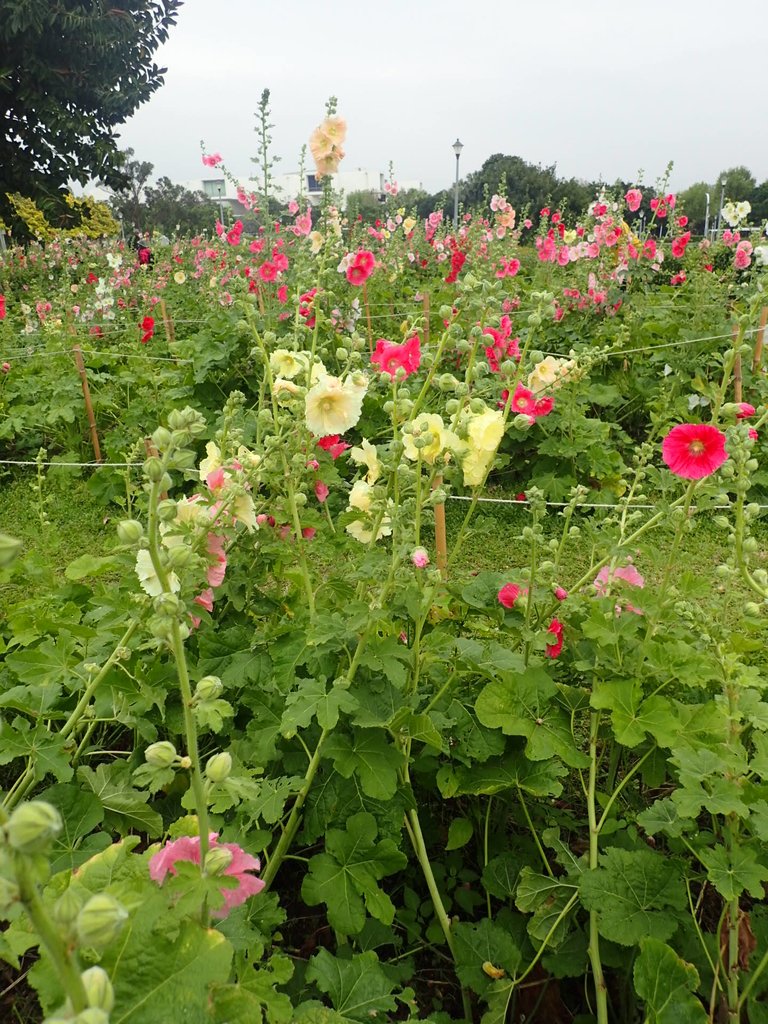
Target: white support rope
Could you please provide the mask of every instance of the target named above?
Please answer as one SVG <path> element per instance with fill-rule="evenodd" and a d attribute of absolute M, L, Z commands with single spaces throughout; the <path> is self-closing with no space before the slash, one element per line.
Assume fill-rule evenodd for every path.
<path fill-rule="evenodd" d="M 595 509 L 613 509 L 644 510 L 657 510 L 662 506 L 650 504 L 633 504 L 617 503 L 559 502 L 547 501 L 543 503 L 547 507 L 565 508 L 569 507 Z M 496 504 L 503 504 L 523 506 L 528 506 L 532 504 L 529 499 L 512 499 L 481 497 L 474 499 L 470 496 L 462 495 L 446 495 L 447 500 Z M 732 506 L 726 505 L 708 506 L 707 511 L 714 510 L 727 510 Z M 759 505 L 759 509 L 768 509 L 768 505 Z M 698 510 L 698 506 L 690 506 L 692 511 Z"/>
<path fill-rule="evenodd" d="M 0 465 L 31 466 L 38 466 L 78 468 L 106 468 L 117 467 L 121 468 L 132 467 L 140 467 L 145 464 L 141 462 L 116 462 L 112 463 L 102 462 L 64 462 L 29 460 L 10 460 L 0 459 Z"/>

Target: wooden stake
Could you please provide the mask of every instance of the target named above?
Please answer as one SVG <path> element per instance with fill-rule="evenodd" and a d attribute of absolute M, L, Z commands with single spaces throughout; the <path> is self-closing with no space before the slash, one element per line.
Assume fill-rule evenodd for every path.
<path fill-rule="evenodd" d="M 364 280 L 362 287 L 363 299 L 365 307 L 367 320 L 367 327 L 370 355 L 373 355 L 372 329 L 370 308 L 368 299 L 367 286 L 367 282 Z"/>
<path fill-rule="evenodd" d="M 764 306 L 761 310 L 759 325 L 756 335 L 756 340 L 753 358 L 753 373 L 761 369 L 762 357 L 765 329 L 768 322 L 768 306 Z"/>
<path fill-rule="evenodd" d="M 161 299 L 159 304 L 162 318 L 168 343 L 172 343 L 175 342 L 175 327 L 172 319 L 166 308 L 165 300 Z"/>
<path fill-rule="evenodd" d="M 733 371 L 734 391 L 734 400 L 737 404 L 742 402 L 742 366 L 741 353 L 735 355 Z M 736 345 L 739 334 L 738 328 L 734 326 L 732 333 L 734 346 Z"/>
<path fill-rule="evenodd" d="M 435 534 L 437 566 L 443 580 L 447 579 L 447 539 L 445 515 L 445 503 L 434 505 Z M 443 481 L 442 475 L 438 475 L 433 480 L 432 491 L 442 487 Z"/>
<path fill-rule="evenodd" d="M 152 437 L 144 437 L 144 447 L 147 458 L 159 457 L 159 453 L 151 438 Z M 160 500 L 166 500 L 168 496 L 167 490 L 160 494 Z"/>
<path fill-rule="evenodd" d="M 95 460 L 98 464 L 102 462 L 102 457 L 94 412 L 92 404 L 86 370 L 80 346 L 75 344 L 72 349 L 77 369 L 80 377 L 90 434 Z"/>
<path fill-rule="evenodd" d="M 424 326 L 424 343 L 425 347 L 429 345 L 430 337 L 430 297 L 428 292 L 425 292 L 423 296 Z"/>

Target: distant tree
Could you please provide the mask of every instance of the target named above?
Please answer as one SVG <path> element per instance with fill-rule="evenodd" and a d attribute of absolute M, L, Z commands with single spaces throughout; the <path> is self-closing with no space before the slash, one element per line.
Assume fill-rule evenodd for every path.
<path fill-rule="evenodd" d="M 9 212 L 5 193 L 19 192 L 36 200 L 43 209 L 60 205 L 67 181 L 103 180 L 114 186 L 121 178 L 115 131 L 162 84 L 164 71 L 151 60 L 176 20 L 182 0 L 56 0 L 3 0 L 0 21 L 0 126 L 0 218 Z"/>
<path fill-rule="evenodd" d="M 752 207 L 750 218 L 753 224 L 760 225 L 765 224 L 768 219 L 768 179 L 755 188 L 749 200 Z"/>
<path fill-rule="evenodd" d="M 181 185 L 175 184 L 164 175 L 157 180 L 154 187 L 149 186 L 144 189 L 144 223 L 147 228 L 160 232 L 170 237 L 175 235 L 184 236 L 194 235 L 212 229 L 218 216 L 218 206 L 202 192 L 190 190 Z"/>
<path fill-rule="evenodd" d="M 121 179 L 117 187 L 113 189 L 110 204 L 115 214 L 123 223 L 125 230 L 129 232 L 144 231 L 148 227 L 145 223 L 146 207 L 144 196 L 145 189 L 154 169 L 154 164 L 134 159 L 134 149 L 128 148 L 118 154 L 117 165 L 120 169 Z"/>
<path fill-rule="evenodd" d="M 715 194 L 715 186 L 702 181 L 693 184 L 686 189 L 678 193 L 677 197 L 683 212 L 689 219 L 688 229 L 697 234 L 704 233 L 707 205 L 707 192 L 710 196 L 710 217 L 716 217 L 719 200 L 719 193 Z"/>
<path fill-rule="evenodd" d="M 386 215 L 386 206 L 377 193 L 365 190 L 351 192 L 347 194 L 345 204 L 346 215 L 352 221 L 361 215 L 365 222 L 372 223 Z"/>
<path fill-rule="evenodd" d="M 749 200 L 751 194 L 756 187 L 757 183 L 755 178 L 746 166 L 738 166 L 724 170 L 718 175 L 717 182 L 721 183 L 725 180 L 725 198 L 736 201 Z M 718 184 L 718 203 L 720 185 Z"/>

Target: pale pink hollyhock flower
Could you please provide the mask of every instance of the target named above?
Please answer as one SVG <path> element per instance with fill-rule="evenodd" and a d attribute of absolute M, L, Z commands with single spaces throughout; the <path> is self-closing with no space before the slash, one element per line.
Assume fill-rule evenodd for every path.
<path fill-rule="evenodd" d="M 416 547 L 411 554 L 411 561 L 415 567 L 421 569 L 426 567 L 430 561 L 428 553 L 423 547 Z"/>
<path fill-rule="evenodd" d="M 642 200 L 642 192 L 638 189 L 634 188 L 627 191 L 625 198 L 628 209 L 632 212 L 636 212 L 640 207 Z"/>
<path fill-rule="evenodd" d="M 234 888 L 222 888 L 220 892 L 224 900 L 224 906 L 212 912 L 212 916 L 224 919 L 233 908 L 243 903 L 251 896 L 258 894 L 266 884 L 250 872 L 260 871 L 260 861 L 247 853 L 236 844 L 218 842 L 218 833 L 210 833 L 209 840 L 211 849 L 219 847 L 226 849 L 232 854 L 232 861 L 222 870 L 221 875 L 236 879 L 238 885 Z M 149 862 L 149 872 L 151 879 L 161 886 L 169 872 L 173 875 L 177 874 L 175 867 L 178 862 L 190 862 L 200 865 L 200 836 L 185 837 L 166 843 L 164 847 L 152 856 Z"/>
<path fill-rule="evenodd" d="M 227 557 L 224 547 L 224 539 L 216 534 L 208 533 L 207 544 L 209 557 L 212 561 L 207 570 L 207 581 L 211 587 L 216 587 L 221 585 L 224 579 L 227 562 Z"/>
<path fill-rule="evenodd" d="M 599 572 L 594 582 L 595 588 L 599 594 L 605 594 L 610 583 L 615 579 L 619 579 L 634 587 L 643 588 L 645 584 L 644 578 L 632 564 L 616 567 L 612 571 L 609 566 L 604 566 Z"/>
<path fill-rule="evenodd" d="M 293 215 L 297 213 L 299 209 L 299 205 L 297 201 L 292 199 L 288 204 L 288 208 L 289 214 Z"/>
<path fill-rule="evenodd" d="M 327 485 L 321 481 L 316 481 L 314 488 L 316 497 L 319 503 L 324 503 L 329 495 L 329 489 Z"/>
<path fill-rule="evenodd" d="M 8 362 L 3 362 L 1 367 L 0 368 L 4 374 L 7 374 L 10 370 L 12 365 Z"/>
<path fill-rule="evenodd" d="M 203 155 L 202 160 L 203 164 L 208 167 L 213 167 L 222 162 L 222 156 L 218 153 L 214 153 L 209 155 Z"/>
<path fill-rule="evenodd" d="M 212 612 L 213 608 L 214 597 L 212 589 L 209 587 L 194 598 L 194 602 L 210 613 Z M 200 621 L 198 618 L 195 625 L 199 625 Z"/>

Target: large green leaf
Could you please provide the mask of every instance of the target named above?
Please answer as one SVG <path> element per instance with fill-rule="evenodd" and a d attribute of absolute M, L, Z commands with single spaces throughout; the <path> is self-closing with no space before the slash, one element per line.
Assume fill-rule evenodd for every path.
<path fill-rule="evenodd" d="M 17 716 L 10 725 L 0 721 L 0 765 L 4 765 L 17 758 L 29 758 L 33 767 L 36 779 L 41 780 L 51 773 L 60 782 L 66 782 L 71 778 L 73 773 L 68 754 L 67 740 L 57 733 L 49 731 L 42 722 L 33 727 L 27 719 Z"/>
<path fill-rule="evenodd" d="M 750 846 L 740 846 L 730 851 L 723 847 L 702 851 L 698 855 L 707 872 L 709 880 L 724 899 L 730 901 L 738 898 L 745 892 L 756 898 L 764 898 L 764 882 L 768 880 L 768 868 L 757 861 L 757 854 Z"/>
<path fill-rule="evenodd" d="M 567 936 L 570 926 L 567 913 L 555 927 L 557 921 L 576 891 L 576 885 L 563 880 L 535 872 L 528 866 L 524 866 L 521 871 L 516 892 L 515 905 L 521 912 L 532 914 L 527 923 L 528 934 L 539 944 L 549 936 L 549 944 L 555 948 Z M 555 929 L 550 936 L 550 930 Z"/>
<path fill-rule="evenodd" d="M 325 679 L 298 679 L 298 688 L 287 695 L 280 728 L 284 734 L 295 733 L 298 729 L 308 727 L 314 717 L 323 729 L 333 730 L 338 723 L 340 712 L 350 712 L 357 708 L 358 702 L 349 690 L 332 686 L 328 692 Z"/>
<path fill-rule="evenodd" d="M 403 762 L 403 754 L 389 741 L 384 733 L 377 730 L 367 730 L 357 729 L 351 737 L 338 732 L 331 735 L 323 748 L 323 755 L 333 760 L 336 771 L 347 779 L 356 774 L 365 793 L 374 799 L 389 800 L 395 795 L 398 785 L 398 770 Z"/>
<path fill-rule="evenodd" d="M 646 1024 L 706 1024 L 709 1018 L 704 1007 L 694 994 L 699 984 L 699 977 L 695 967 L 678 957 L 670 947 L 654 938 L 647 937 L 640 941 L 641 952 L 634 966 L 634 984 L 637 995 L 645 1002 Z"/>
<path fill-rule="evenodd" d="M 485 918 L 478 924 L 459 922 L 452 927 L 454 941 L 456 970 L 461 983 L 482 996 L 491 986 L 493 976 L 500 977 L 500 974 L 489 974 L 485 967 L 506 974 L 509 978 L 514 978 L 521 961 L 521 953 L 509 933 L 502 927 Z"/>
<path fill-rule="evenodd" d="M 583 873 L 580 880 L 581 900 L 586 909 L 596 912 L 599 931 L 604 937 L 621 945 L 630 946 L 649 936 L 663 941 L 671 937 L 680 923 L 680 913 L 687 903 L 685 889 L 675 864 L 665 857 L 647 850 L 630 851 L 611 847 L 600 857 L 600 867 Z"/>
<path fill-rule="evenodd" d="M 60 784 L 49 788 L 40 794 L 41 798 L 57 808 L 62 816 L 63 829 L 54 841 L 51 852 L 51 872 L 55 873 L 64 869 L 72 870 L 111 844 L 111 837 L 105 832 L 90 834 L 103 821 L 104 811 L 102 803 L 95 795 L 72 784 Z"/>
<path fill-rule="evenodd" d="M 397 1003 L 391 994 L 395 986 L 381 968 L 375 953 L 371 950 L 347 960 L 332 956 L 327 950 L 321 949 L 311 960 L 306 973 L 307 981 L 315 983 L 320 991 L 328 996 L 334 1008 L 345 1020 L 369 1022 L 397 1009 Z M 322 1021 L 322 1017 L 301 1018 L 307 1021 Z M 328 1019 L 335 1024 L 337 1017 Z"/>
<path fill-rule="evenodd" d="M 105 810 L 105 824 L 124 834 L 130 831 L 137 831 L 156 837 L 162 833 L 163 825 L 161 815 L 146 805 L 150 794 L 134 789 L 131 784 L 130 767 L 122 761 L 109 765 L 98 765 L 95 771 L 86 766 L 78 767 L 78 776 L 100 800 Z"/>
<path fill-rule="evenodd" d="M 375 818 L 367 812 L 361 812 L 348 819 L 346 830 L 332 829 L 326 833 L 326 851 L 311 858 L 308 871 L 302 883 L 302 897 L 308 905 L 326 902 L 330 924 L 344 934 L 357 934 L 362 930 L 366 919 L 366 911 L 385 924 L 391 924 L 394 918 L 395 908 L 389 897 L 378 885 L 379 880 L 403 868 L 408 860 L 390 838 L 376 842 L 378 831 Z"/>
<path fill-rule="evenodd" d="M 450 796 L 493 794 L 516 788 L 536 797 L 560 796 L 563 790 L 560 779 L 567 775 L 567 769 L 556 759 L 544 761 L 530 761 L 522 752 L 517 751 L 472 767 L 459 766 L 454 770 L 455 789 Z"/>

